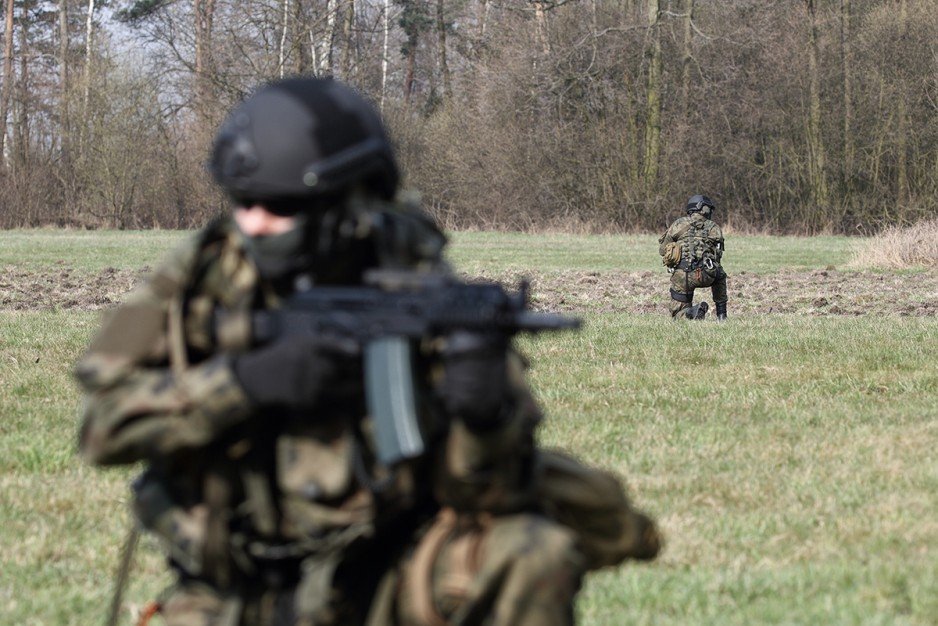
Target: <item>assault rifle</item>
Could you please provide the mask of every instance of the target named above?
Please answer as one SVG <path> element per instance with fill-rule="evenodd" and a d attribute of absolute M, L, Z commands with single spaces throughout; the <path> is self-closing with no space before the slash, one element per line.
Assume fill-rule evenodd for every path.
<path fill-rule="evenodd" d="M 393 270 L 374 270 L 366 275 L 363 287 L 319 286 L 294 294 L 280 309 L 259 311 L 251 314 L 250 331 L 254 343 L 266 343 L 284 336 L 303 334 L 354 342 L 362 348 L 367 409 L 374 420 L 378 461 L 387 466 L 421 455 L 426 449 L 416 410 L 411 349 L 414 340 L 443 335 L 456 330 L 492 331 L 511 336 L 521 332 L 532 333 L 579 328 L 580 319 L 555 314 L 531 311 L 528 306 L 528 283 L 523 280 L 516 292 L 509 292 L 497 283 L 466 283 L 447 275 Z"/>

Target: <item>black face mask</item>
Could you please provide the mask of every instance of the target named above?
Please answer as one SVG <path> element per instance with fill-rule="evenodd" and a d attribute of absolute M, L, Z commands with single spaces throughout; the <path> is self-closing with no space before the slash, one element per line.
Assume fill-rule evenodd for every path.
<path fill-rule="evenodd" d="M 276 235 L 251 237 L 244 235 L 245 249 L 256 265 L 262 279 L 271 283 L 278 292 L 285 294 L 298 289 L 305 289 L 315 283 L 338 284 L 359 282 L 364 269 L 377 264 L 371 244 L 355 235 L 355 219 L 344 210 L 306 211 L 296 214 L 297 223 L 290 231 Z"/>
<path fill-rule="evenodd" d="M 309 234 L 310 219 L 308 213 L 298 213 L 296 217 L 296 223 L 292 229 L 281 234 L 261 236 L 244 236 L 245 247 L 249 255 L 255 262 L 262 278 L 273 281 L 284 279 L 307 269 L 310 263 Z"/>

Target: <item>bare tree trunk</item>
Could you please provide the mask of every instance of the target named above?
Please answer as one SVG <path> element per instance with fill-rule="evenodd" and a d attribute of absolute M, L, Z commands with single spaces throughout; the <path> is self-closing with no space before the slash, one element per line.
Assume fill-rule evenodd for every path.
<path fill-rule="evenodd" d="M 626 111 L 624 117 L 625 123 L 623 127 L 622 145 L 627 158 L 627 172 L 629 187 L 637 198 L 642 192 L 641 177 L 641 160 L 639 136 L 640 132 L 637 122 L 637 113 L 636 109 L 638 88 L 633 84 L 634 77 L 627 70 L 624 74 L 625 98 Z"/>
<path fill-rule="evenodd" d="M 83 76 L 83 94 L 82 105 L 83 109 L 82 113 L 87 121 L 90 92 L 91 75 L 92 71 L 93 24 L 95 9 L 95 0 L 88 0 L 86 16 L 85 57 L 85 62 Z"/>
<path fill-rule="evenodd" d="M 205 62 L 204 57 L 205 53 L 204 48 L 204 24 L 202 15 L 204 4 L 206 0 L 193 0 L 193 13 L 195 37 L 194 64 L 195 77 L 194 92 L 195 100 L 193 105 L 197 115 L 200 119 L 203 117 L 202 106 L 206 95 L 204 87 Z"/>
<path fill-rule="evenodd" d="M 897 156 L 896 170 L 897 200 L 901 203 L 907 201 L 910 195 L 908 175 L 908 160 L 907 156 L 909 127 L 908 116 L 907 96 L 904 92 L 904 81 L 900 81 L 900 88 L 903 92 L 898 96 L 897 111 L 898 124 L 897 133 L 897 144 L 896 148 Z"/>
<path fill-rule="evenodd" d="M 647 11 L 646 16 L 649 36 L 651 40 L 648 53 L 648 64 L 646 120 L 644 143 L 644 185 L 646 201 L 651 201 L 656 194 L 660 148 L 661 116 L 661 57 L 662 53 L 659 24 L 660 0 L 647 0 Z"/>
<path fill-rule="evenodd" d="M 809 18 L 809 44 L 808 48 L 809 78 L 809 112 L 808 125 L 809 175 L 812 199 L 815 206 L 811 209 L 826 208 L 829 202 L 826 175 L 825 149 L 821 132 L 821 117 L 820 86 L 818 63 L 818 26 L 816 10 L 816 0 L 805 0 Z"/>
<path fill-rule="evenodd" d="M 29 168 L 29 141 L 30 133 L 29 126 L 30 122 L 29 99 L 29 44 L 28 23 L 27 19 L 22 19 L 19 28 L 20 44 L 19 56 L 20 64 L 20 69 L 17 88 L 18 92 L 14 129 L 12 134 L 15 139 L 13 148 L 14 160 L 17 166 L 22 167 L 23 171 L 28 172 Z"/>
<path fill-rule="evenodd" d="M 849 197 L 852 184 L 855 151 L 852 130 L 853 105 L 852 82 L 852 52 L 851 29 L 851 0 L 841 0 L 841 50 L 843 70 L 842 84 L 843 98 L 843 149 L 842 172 L 842 184 L 845 194 Z"/>
<path fill-rule="evenodd" d="M 283 0 L 282 7 L 282 22 L 278 61 L 279 67 L 279 77 L 282 79 L 285 75 L 286 45 L 289 29 L 290 5 L 290 0 Z"/>
<path fill-rule="evenodd" d="M 4 54 L 3 65 L 3 79 L 2 94 L 0 94 L 0 162 L 4 167 L 8 164 L 7 153 L 7 135 L 10 98 L 12 90 L 13 72 L 14 0 L 7 0 L 5 10 Z"/>
<path fill-rule="evenodd" d="M 193 0 L 193 16 L 195 23 L 195 109 L 199 122 L 198 132 L 207 134 L 212 126 L 213 92 L 212 82 L 214 78 L 213 47 L 212 41 L 215 0 Z"/>
<path fill-rule="evenodd" d="M 445 101 L 450 101 L 452 97 L 452 84 L 450 71 L 447 60 L 447 52 L 446 48 L 447 44 L 446 29 L 446 25 L 444 13 L 444 0 L 437 0 L 436 5 L 436 14 L 438 35 L 439 57 L 440 69 L 442 76 Z"/>
<path fill-rule="evenodd" d="M 478 15 L 477 19 L 478 25 L 477 37 L 480 42 L 485 39 L 487 27 L 488 17 L 490 6 L 489 0 L 479 0 Z"/>
<path fill-rule="evenodd" d="M 405 105 L 409 106 L 414 87 L 416 66 L 416 46 L 412 46 L 409 50 L 406 61 L 407 63 L 406 68 L 404 88 L 404 99 Z"/>
<path fill-rule="evenodd" d="M 547 16 L 545 2 L 542 0 L 535 0 L 534 4 L 536 27 L 536 39 L 541 49 L 542 53 L 547 54 L 550 52 L 549 38 L 548 33 Z"/>
<path fill-rule="evenodd" d="M 693 33 L 692 26 L 695 7 L 695 0 L 685 0 L 684 13 L 682 18 L 683 26 L 683 42 L 681 88 L 681 119 L 686 121 L 689 111 L 691 62 L 692 58 L 691 49 Z"/>
<path fill-rule="evenodd" d="M 61 156 L 61 165 L 58 175 L 64 200 L 62 215 L 77 221 L 78 215 L 76 204 L 72 201 L 74 185 L 74 165 L 72 160 L 71 137 L 71 124 L 69 74 L 69 48 L 70 40 L 68 24 L 68 0 L 59 0 L 58 9 L 59 55 L 59 80 L 60 86 L 59 99 L 59 130 L 60 136 L 59 141 Z"/>
<path fill-rule="evenodd" d="M 320 42 L 320 50 L 318 68 L 318 74 L 323 75 L 332 75 L 334 71 L 334 48 L 336 25 L 336 0 L 326 0 L 326 28 L 324 33 Z"/>
<path fill-rule="evenodd" d="M 381 71 L 381 90 L 380 107 L 383 112 L 387 93 L 387 84 L 389 53 L 390 13 L 390 6 L 391 0 L 384 0 L 383 23 L 383 47 Z"/>
<path fill-rule="evenodd" d="M 473 33 L 467 27 L 466 31 L 468 35 L 468 47 L 466 56 L 470 61 L 470 66 L 473 66 L 475 61 L 479 60 L 485 45 L 485 39 L 488 27 L 488 16 L 490 5 L 490 0 L 476 0 L 476 5 L 474 11 L 475 28 Z"/>
<path fill-rule="evenodd" d="M 59 0 L 58 13 L 59 49 L 60 117 L 61 147 L 66 163 L 68 159 L 70 130 L 70 118 L 68 90 L 69 70 L 69 61 L 68 57 L 69 41 L 67 0 Z"/>
<path fill-rule="evenodd" d="M 900 77 L 897 83 L 898 90 L 897 115 L 898 119 L 897 140 L 896 150 L 897 154 L 896 172 L 897 178 L 897 201 L 902 203 L 908 200 L 910 196 L 908 173 L 908 163 L 907 158 L 909 123 L 908 118 L 907 81 Z M 904 37 L 907 28 L 908 16 L 906 0 L 898 0 L 900 25 Z"/>
<path fill-rule="evenodd" d="M 343 78 L 347 80 L 350 78 L 354 67 L 354 54 L 356 49 L 354 28 L 355 24 L 355 0 L 345 0 L 345 8 L 343 12 L 342 25 L 342 33 L 343 47 L 341 69 Z"/>
<path fill-rule="evenodd" d="M 94 33 L 93 24 L 95 9 L 95 0 L 88 0 L 86 11 L 85 34 L 84 66 L 82 70 L 82 96 L 78 137 L 78 151 L 79 155 L 83 154 L 90 122 L 90 89 L 93 67 L 93 39 Z"/>
<path fill-rule="evenodd" d="M 313 53 L 311 45 L 307 45 L 307 39 L 310 32 L 308 15 L 304 10 L 304 3 L 300 0 L 292 3 L 293 9 L 293 13 L 294 35 L 291 39 L 291 50 L 294 61 L 294 71 L 298 74 L 306 74 L 315 66 L 313 62 Z"/>

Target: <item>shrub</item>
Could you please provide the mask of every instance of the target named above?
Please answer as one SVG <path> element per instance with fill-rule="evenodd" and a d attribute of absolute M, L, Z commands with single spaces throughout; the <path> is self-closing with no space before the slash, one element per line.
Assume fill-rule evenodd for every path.
<path fill-rule="evenodd" d="M 870 239 L 858 249 L 848 266 L 853 267 L 874 267 L 898 269 L 929 265 L 938 257 L 938 217 L 905 227 L 889 227 L 878 236 Z"/>

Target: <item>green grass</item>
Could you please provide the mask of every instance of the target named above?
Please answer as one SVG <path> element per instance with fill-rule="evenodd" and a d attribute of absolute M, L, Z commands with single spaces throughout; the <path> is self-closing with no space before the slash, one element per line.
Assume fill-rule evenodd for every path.
<path fill-rule="evenodd" d="M 152 266 L 188 234 L 180 231 L 98 231 L 42 229 L 38 230 L 14 230 L 0 232 L 0 266 L 14 266 L 25 269 L 47 269 L 63 266 L 89 272 L 96 272 L 106 268 L 137 270 L 146 265 Z"/>
<path fill-rule="evenodd" d="M 668 541 L 660 560 L 591 574 L 578 603 L 581 625 L 641 624 L 938 624 L 938 367 L 938 322 L 935 318 L 774 316 L 737 318 L 725 324 L 676 324 L 662 316 L 588 313 L 584 331 L 521 340 L 521 347 L 532 359 L 531 381 L 548 415 L 540 435 L 545 446 L 561 446 L 626 478 L 635 502 L 659 519 Z M 0 624 L 101 624 L 127 523 L 127 484 L 134 468 L 99 471 L 82 465 L 75 456 L 79 399 L 70 370 L 97 325 L 97 314 L 62 311 L 45 313 L 0 311 Z M 451 257 L 466 271 L 504 271 L 531 263 L 542 269 L 657 269 L 657 255 L 645 259 L 653 237 L 563 237 L 474 233 L 457 235 Z M 97 233 L 33 231 L 0 233 L 1 262 L 37 268 L 53 267 L 59 259 L 92 272 L 104 267 L 133 268 L 155 263 L 179 233 Z M 740 238 L 727 252 L 755 260 L 758 245 L 767 245 L 766 272 L 795 263 L 810 268 L 842 263 L 853 242 L 844 239 Z M 140 605 L 167 583 L 155 545 L 145 540 L 126 600 Z"/>
<path fill-rule="evenodd" d="M 539 235 L 498 232 L 467 232 L 450 234 L 449 259 L 462 271 L 473 274 L 511 270 L 523 271 L 533 268 L 550 273 L 565 270 L 603 271 L 614 270 L 662 270 L 661 262 L 657 252 L 657 237 L 650 235 Z M 92 273 L 106 268 L 137 270 L 145 265 L 153 266 L 187 234 L 179 231 L 92 231 L 43 229 L 0 232 L 0 266 L 11 265 L 27 269 L 46 269 L 64 265 Z M 785 269 L 806 269 L 844 266 L 864 239 L 842 237 L 817 237 L 735 236 L 729 238 L 725 262 L 730 272 L 740 269 L 756 273 Z"/>
<path fill-rule="evenodd" d="M 76 457 L 78 430 L 78 390 L 71 377 L 72 366 L 97 325 L 98 315 L 90 313 L 17 313 L 0 311 L 0 553 L 3 563 L 0 569 L 0 623 L 45 625 L 102 623 L 118 552 L 128 526 L 126 501 L 129 470 L 100 472 L 81 464 Z M 139 598 L 151 597 L 163 582 L 151 545 L 132 588 Z"/>
<path fill-rule="evenodd" d="M 657 235 L 538 235 L 518 233 L 483 233 L 473 232 L 452 234 L 451 259 L 459 269 L 474 274 L 491 271 L 536 269 L 549 272 L 566 270 L 603 271 L 616 270 L 644 271 L 649 270 L 660 271 L 662 266 L 658 251 Z M 756 273 L 776 270 L 780 268 L 793 269 L 823 268 L 829 266 L 840 267 L 848 261 L 861 240 L 844 237 L 799 237 L 748 236 L 728 238 L 724 260 L 729 272 L 733 272 L 740 268 Z"/>

